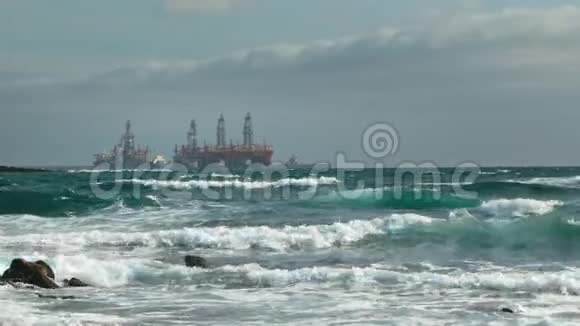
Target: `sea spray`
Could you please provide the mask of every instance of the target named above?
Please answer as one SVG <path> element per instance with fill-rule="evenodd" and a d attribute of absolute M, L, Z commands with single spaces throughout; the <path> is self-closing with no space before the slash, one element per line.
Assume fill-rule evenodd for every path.
<path fill-rule="evenodd" d="M 485 168 L 476 181 L 463 183 L 450 179 L 454 171 L 441 169 L 440 180 L 407 180 L 397 185 L 391 168 L 378 173 L 367 170 L 349 174 L 343 181 L 335 169 L 315 176 L 308 170 L 294 169 L 288 177 L 268 179 L 231 174 L 206 177 L 193 173 L 173 175 L 168 171 L 98 171 L 97 186 L 107 189 L 118 186 L 119 192 L 110 199 L 101 199 L 92 192 L 91 171 L 0 175 L 0 268 L 7 268 L 13 258 L 43 259 L 55 269 L 58 282 L 75 276 L 95 287 L 79 289 L 60 289 L 55 293 L 0 286 L 0 321 L 9 324 L 163 324 L 177 320 L 185 324 L 208 323 L 243 324 L 265 319 L 306 324 L 330 322 L 411 325 L 441 323 L 456 324 L 502 322 L 513 316 L 500 313 L 503 307 L 513 307 L 521 324 L 551 323 L 558 325 L 577 324 L 580 288 L 578 279 L 580 231 L 578 220 L 580 187 L 575 184 L 580 168 Z M 185 267 L 185 255 L 200 255 L 208 261 L 208 269 Z M 230 188 L 233 196 L 214 199 L 202 196 L 204 188 L 222 193 Z M 288 188 L 292 196 L 274 196 L 266 201 L 260 194 L 281 192 Z M 478 196 L 467 198 L 453 191 L 458 185 Z M 53 300 L 45 295 L 72 295 L 75 300 Z M 297 194 L 314 189 L 309 198 Z"/>

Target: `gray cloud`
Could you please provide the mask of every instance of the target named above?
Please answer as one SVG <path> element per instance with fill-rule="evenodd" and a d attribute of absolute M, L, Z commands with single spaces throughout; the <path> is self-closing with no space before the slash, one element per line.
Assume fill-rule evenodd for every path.
<path fill-rule="evenodd" d="M 68 162 L 80 162 L 92 153 L 115 141 L 123 119 L 134 119 L 141 140 L 168 154 L 175 143 L 181 143 L 189 118 L 196 117 L 201 123 L 201 131 L 211 142 L 215 119 L 223 111 L 228 119 L 229 135 L 236 140 L 245 111 L 254 111 L 258 137 L 267 138 L 276 145 L 278 159 L 284 159 L 295 152 L 307 160 L 329 160 L 335 151 L 343 151 L 356 158 L 365 158 L 360 148 L 360 135 L 364 127 L 375 121 L 390 121 L 401 131 L 401 153 L 391 160 L 432 160 L 445 165 L 470 160 L 486 165 L 503 164 L 570 164 L 580 160 L 580 152 L 571 150 L 579 136 L 575 121 L 580 121 L 580 111 L 576 107 L 580 100 L 577 90 L 580 85 L 580 8 L 568 6 L 549 9 L 509 9 L 497 12 L 467 12 L 436 16 L 421 26 L 383 30 L 374 34 L 306 44 L 282 44 L 253 49 L 203 61 L 179 62 L 156 62 L 117 69 L 82 80 L 47 85 L 3 88 L 0 99 L 10 112 L 0 124 L 4 136 L 31 116 L 44 117 L 53 132 L 43 137 L 44 146 L 31 139 L 20 140 L 29 148 L 46 148 L 70 141 L 70 133 L 81 134 L 61 158 Z M 0 143 L 0 149 L 11 153 L 15 159 L 33 162 L 42 160 L 42 151 L 16 151 L 11 143 Z M 73 126 L 64 132 L 60 126 L 65 122 Z"/>
<path fill-rule="evenodd" d="M 236 79 L 249 77 L 253 74 L 260 78 L 270 74 L 285 79 L 299 73 L 310 76 L 319 72 L 354 73 L 358 69 L 379 71 L 396 66 L 400 68 L 405 65 L 409 68 L 439 70 L 439 60 L 450 60 L 460 67 L 468 69 L 523 69 L 562 68 L 568 70 L 569 65 L 578 62 L 580 22 L 580 7 L 565 6 L 551 9 L 508 9 L 493 13 L 476 13 L 470 12 L 448 16 L 442 15 L 434 18 L 423 26 L 415 26 L 409 29 L 385 29 L 373 35 L 346 38 L 337 40 L 325 40 L 310 44 L 281 44 L 242 51 L 222 57 L 199 61 L 173 63 L 155 62 L 120 69 L 94 77 L 92 81 L 104 81 L 112 83 L 163 83 L 182 82 L 186 79 L 213 79 L 223 77 Z"/>

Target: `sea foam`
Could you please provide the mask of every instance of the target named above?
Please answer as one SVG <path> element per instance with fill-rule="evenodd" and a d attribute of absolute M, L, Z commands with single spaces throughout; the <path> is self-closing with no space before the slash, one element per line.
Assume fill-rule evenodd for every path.
<path fill-rule="evenodd" d="M 554 200 L 549 200 L 545 201 L 539 200 L 518 198 L 520 199 L 499 199 L 483 202 L 480 208 L 481 210 L 490 215 L 500 217 L 524 217 L 534 215 L 544 215 L 552 212 L 555 208 L 563 205 L 563 202 Z"/>
<path fill-rule="evenodd" d="M 551 272 L 520 270 L 509 268 L 484 269 L 480 271 L 468 272 L 458 270 L 453 271 L 435 266 L 421 271 L 411 271 L 401 266 L 392 266 L 385 264 L 376 264 L 361 267 L 331 266 L 307 267 L 292 269 L 270 269 L 256 263 L 219 266 L 211 269 L 189 268 L 183 266 L 139 259 L 104 259 L 78 255 L 76 256 L 59 256 L 49 261 L 53 266 L 59 278 L 77 277 L 98 287 L 118 287 L 145 284 L 159 284 L 170 283 L 186 285 L 207 284 L 222 286 L 253 287 L 285 287 L 303 284 L 333 284 L 341 286 L 370 286 L 374 287 L 384 285 L 392 286 L 440 289 L 460 289 L 511 292 L 525 291 L 535 293 L 549 293 L 563 295 L 580 295 L 580 280 L 577 269 Z M 447 271 L 442 273 L 437 270 Z"/>
<path fill-rule="evenodd" d="M 16 243 L 34 246 L 40 245 L 63 249 L 94 246 L 145 247 L 161 248 L 168 247 L 227 249 L 234 250 L 263 249 L 273 251 L 304 250 L 327 248 L 349 244 L 359 241 L 369 235 L 382 234 L 389 229 L 397 229 L 416 224 L 428 224 L 433 222 L 432 218 L 415 214 L 394 214 L 387 217 L 368 220 L 356 220 L 325 225 L 288 226 L 277 228 L 267 226 L 251 227 L 230 227 L 226 226 L 191 228 L 145 232 L 115 232 L 98 230 L 85 232 L 42 234 L 32 234 L 13 236 L 3 235 L 0 239 L 0 243 Z"/>
<path fill-rule="evenodd" d="M 580 176 L 570 176 L 568 177 L 542 177 L 527 179 L 508 180 L 510 182 L 519 183 L 521 184 L 540 185 L 565 188 L 580 188 Z"/>
<path fill-rule="evenodd" d="M 256 264 L 249 264 L 240 266 L 227 266 L 220 268 L 220 270 L 237 273 L 251 284 L 265 286 L 285 286 L 302 283 L 323 283 L 334 282 L 363 285 L 396 284 L 403 286 L 416 286 L 438 288 L 478 289 L 496 291 L 524 291 L 536 293 L 571 294 L 580 294 L 580 280 L 576 271 L 549 272 L 551 273 L 510 270 L 497 271 L 437 273 L 432 271 L 416 272 L 401 272 L 400 269 L 380 264 L 367 267 L 321 267 L 303 268 L 294 270 L 276 269 L 268 269 Z"/>
<path fill-rule="evenodd" d="M 125 179 L 115 181 L 118 183 L 127 183 L 156 188 L 169 188 L 179 190 L 206 189 L 213 188 L 230 188 L 253 189 L 279 188 L 286 187 L 313 187 L 323 185 L 334 185 L 339 183 L 339 179 L 332 177 L 310 177 L 306 178 L 286 178 L 275 181 L 258 181 L 230 179 L 226 180 L 191 180 L 187 181 L 179 180 L 166 180 L 144 179 Z"/>

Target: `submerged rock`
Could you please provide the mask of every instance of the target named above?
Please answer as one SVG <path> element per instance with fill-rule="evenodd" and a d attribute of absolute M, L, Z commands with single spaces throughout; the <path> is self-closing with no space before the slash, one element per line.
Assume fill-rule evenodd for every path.
<path fill-rule="evenodd" d="M 204 258 L 199 256 L 187 255 L 184 260 L 185 260 L 185 265 L 188 267 L 194 267 L 207 268 L 208 266 L 207 262 Z"/>
<path fill-rule="evenodd" d="M 29 262 L 23 259 L 14 259 L 11 263 L 10 267 L 3 274 L 1 278 L 3 281 L 12 282 L 19 282 L 34 285 L 43 288 L 54 289 L 59 287 L 54 280 L 54 272 L 44 261 L 34 262 Z"/>
<path fill-rule="evenodd" d="M 503 313 L 507 313 L 514 314 L 515 312 L 514 310 L 510 308 L 505 307 L 501 309 L 502 314 Z"/>
<path fill-rule="evenodd" d="M 63 282 L 64 286 L 69 287 L 87 287 L 91 286 L 87 284 L 76 278 L 71 278 L 70 280 L 66 279 Z"/>
<path fill-rule="evenodd" d="M 76 299 L 76 297 L 72 296 L 57 296 L 51 295 L 37 294 L 39 298 L 57 299 L 66 300 Z"/>

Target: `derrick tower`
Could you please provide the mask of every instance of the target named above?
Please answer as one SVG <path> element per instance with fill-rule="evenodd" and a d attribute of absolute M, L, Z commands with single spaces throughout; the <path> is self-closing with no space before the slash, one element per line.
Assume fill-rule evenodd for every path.
<path fill-rule="evenodd" d="M 218 148 L 222 148 L 226 147 L 226 139 L 225 120 L 223 114 L 221 114 L 218 120 L 217 131 L 217 144 L 216 144 Z"/>
<path fill-rule="evenodd" d="M 246 117 L 245 118 L 243 132 L 243 145 L 246 147 L 252 147 L 254 143 L 253 140 L 253 135 L 254 135 L 252 123 L 252 119 L 250 113 L 247 113 Z"/>
<path fill-rule="evenodd" d="M 135 150 L 135 135 L 132 133 L 131 128 L 131 121 L 127 119 L 126 124 L 126 129 L 121 139 L 120 147 L 122 148 L 123 153 L 125 156 L 131 153 Z"/>
<path fill-rule="evenodd" d="M 187 142 L 189 147 L 193 149 L 197 148 L 198 144 L 197 139 L 197 129 L 196 120 L 192 120 L 190 124 L 190 129 L 187 135 Z"/>

